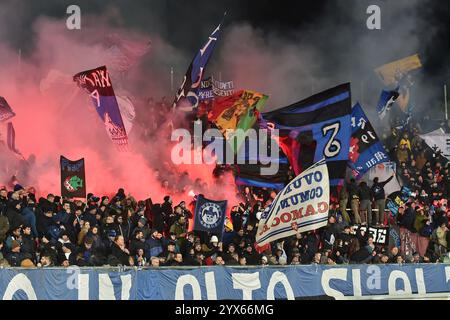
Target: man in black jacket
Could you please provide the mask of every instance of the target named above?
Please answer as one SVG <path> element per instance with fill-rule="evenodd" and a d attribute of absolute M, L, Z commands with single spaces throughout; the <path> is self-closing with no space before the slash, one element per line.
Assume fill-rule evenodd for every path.
<path fill-rule="evenodd" d="M 117 260 L 121 265 L 130 266 L 130 261 L 131 263 L 132 259 L 130 259 L 130 255 L 128 249 L 125 248 L 125 244 L 123 236 L 119 235 L 115 237 L 115 240 L 111 248 L 111 255 L 112 257 L 117 259 Z"/>
<path fill-rule="evenodd" d="M 22 235 L 22 240 L 21 253 L 25 253 L 30 255 L 32 259 L 31 259 L 35 264 L 37 263 L 36 258 L 36 244 L 34 239 L 32 235 L 31 226 L 26 224 L 25 224 L 22 229 L 23 234 Z"/>
<path fill-rule="evenodd" d="M 373 179 L 373 184 L 371 188 L 372 193 L 374 198 L 375 206 L 376 209 L 378 209 L 377 217 L 377 221 L 376 221 L 378 225 L 383 225 L 384 221 L 384 214 L 386 203 L 386 197 L 385 193 L 384 186 L 388 183 L 394 178 L 395 174 L 394 172 L 391 177 L 386 180 L 382 182 L 379 182 L 378 176 Z"/>
<path fill-rule="evenodd" d="M 19 226 L 23 225 L 24 221 L 25 222 L 21 214 L 20 213 L 21 209 L 21 205 L 22 205 L 20 200 L 11 200 L 8 205 L 8 208 L 6 212 L 6 215 L 8 219 L 10 227 L 10 231 L 12 228 L 16 228 Z"/>
<path fill-rule="evenodd" d="M 372 194 L 371 189 L 367 186 L 366 182 L 362 181 L 359 185 L 358 191 L 358 195 L 360 202 L 360 209 L 361 213 L 362 221 L 367 223 L 367 225 L 371 225 L 372 221 Z M 367 215 L 367 219 L 364 219 L 365 215 Z"/>

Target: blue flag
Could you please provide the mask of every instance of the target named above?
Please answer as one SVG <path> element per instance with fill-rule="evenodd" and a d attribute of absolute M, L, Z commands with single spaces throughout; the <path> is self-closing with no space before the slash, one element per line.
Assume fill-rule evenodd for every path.
<path fill-rule="evenodd" d="M 392 216 L 396 217 L 398 213 L 399 207 L 404 206 L 411 196 L 414 196 L 411 189 L 407 186 L 403 186 L 400 191 L 397 191 L 390 194 L 387 198 L 386 204 L 386 208 L 391 212 Z"/>
<path fill-rule="evenodd" d="M 316 94 L 286 107 L 262 114 L 261 127 L 272 127 L 279 130 L 278 144 L 287 157 L 296 175 L 325 157 L 328 168 L 330 186 L 341 186 L 344 181 L 349 156 L 348 152 L 350 145 L 351 96 L 350 83 L 346 83 Z"/>
<path fill-rule="evenodd" d="M 197 199 L 195 210 L 194 225 L 194 230 L 208 232 L 217 235 L 220 240 L 222 236 L 226 214 L 227 200 L 219 201 L 210 200 L 206 198 L 202 195 L 199 195 Z"/>
<path fill-rule="evenodd" d="M 350 146 L 348 166 L 351 168 L 356 179 L 360 178 L 372 167 L 379 163 L 390 161 L 389 158 L 367 117 L 359 103 L 357 103 L 352 110 L 352 120 L 351 118 L 352 136 Z"/>
<path fill-rule="evenodd" d="M 391 91 L 386 90 L 382 90 L 377 106 L 377 111 L 380 118 L 381 119 L 383 119 L 388 111 L 389 111 L 395 101 L 399 96 L 399 91 L 398 93 L 399 88 L 397 86 L 397 88 Z"/>
<path fill-rule="evenodd" d="M 181 109 L 198 107 L 199 99 L 198 95 L 201 87 L 201 83 L 207 63 L 214 50 L 217 41 L 220 35 L 222 21 L 211 34 L 205 44 L 201 47 L 191 63 L 185 75 L 181 86 L 178 90 L 173 105 L 173 109 L 179 108 L 183 105 Z"/>

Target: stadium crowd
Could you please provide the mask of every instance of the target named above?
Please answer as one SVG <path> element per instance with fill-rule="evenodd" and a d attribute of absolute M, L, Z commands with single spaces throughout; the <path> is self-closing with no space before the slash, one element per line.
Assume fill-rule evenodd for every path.
<path fill-rule="evenodd" d="M 448 231 L 450 211 L 447 206 L 450 193 L 449 174 L 450 162 L 434 150 L 430 149 L 419 137 L 420 129 L 411 124 L 400 132 L 394 128 L 384 140 L 386 149 L 397 163 L 397 178 L 414 192 L 404 206 L 400 207 L 396 216 L 385 210 L 387 196 L 383 187 L 392 180 L 394 176 L 385 181 L 358 182 L 352 179 L 341 189 L 338 202 L 331 204 L 327 227 L 299 234 L 272 243 L 266 247 L 260 248 L 255 246 L 255 237 L 261 210 L 270 204 L 277 192 L 271 190 L 247 187 L 239 191 L 240 203 L 232 207 L 230 216 L 226 220 L 223 235 L 208 234 L 197 231 L 188 231 L 193 217 L 193 203 L 181 202 L 175 205 L 168 194 L 162 204 L 152 203 L 150 199 L 138 201 L 121 189 L 112 197 L 88 194 L 86 201 L 62 199 L 52 194 L 36 199 L 33 189 L 25 189 L 17 183 L 10 192 L 5 188 L 0 189 L 0 266 L 27 267 L 76 266 L 136 266 L 141 267 L 221 265 L 271 265 L 377 263 L 423 263 L 444 261 L 449 251 L 450 235 Z M 360 229 L 355 233 L 352 227 L 356 224 L 391 227 L 399 230 L 399 242 L 391 241 L 383 245 L 377 244 L 371 233 Z"/>

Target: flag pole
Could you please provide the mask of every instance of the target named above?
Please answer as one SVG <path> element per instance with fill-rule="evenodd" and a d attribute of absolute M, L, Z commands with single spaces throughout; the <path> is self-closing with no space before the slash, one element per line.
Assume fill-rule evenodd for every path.
<path fill-rule="evenodd" d="M 444 86 L 444 99 L 445 115 L 445 120 L 448 121 L 448 110 L 447 93 L 447 87 L 445 83 Z"/>
<path fill-rule="evenodd" d="M 363 104 L 364 106 L 364 80 L 362 80 L 361 83 L 361 101 Z"/>
<path fill-rule="evenodd" d="M 20 75 L 21 67 L 21 49 L 19 49 L 18 52 L 18 72 Z"/>
<path fill-rule="evenodd" d="M 171 67 L 170 74 L 170 81 L 171 87 L 171 91 L 172 93 L 174 89 L 173 86 L 173 67 Z"/>

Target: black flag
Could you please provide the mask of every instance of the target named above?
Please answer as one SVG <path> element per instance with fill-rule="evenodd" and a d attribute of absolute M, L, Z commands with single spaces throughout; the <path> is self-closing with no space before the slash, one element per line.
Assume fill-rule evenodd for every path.
<path fill-rule="evenodd" d="M 205 198 L 203 195 L 199 195 L 197 199 L 195 210 L 194 230 L 203 231 L 209 232 L 216 235 L 221 239 L 224 227 L 225 218 L 226 214 L 227 200 L 220 201 L 216 201 Z"/>
<path fill-rule="evenodd" d="M 61 196 L 68 198 L 86 198 L 85 168 L 84 158 L 74 161 L 69 160 L 63 156 L 60 157 L 61 179 Z"/>

